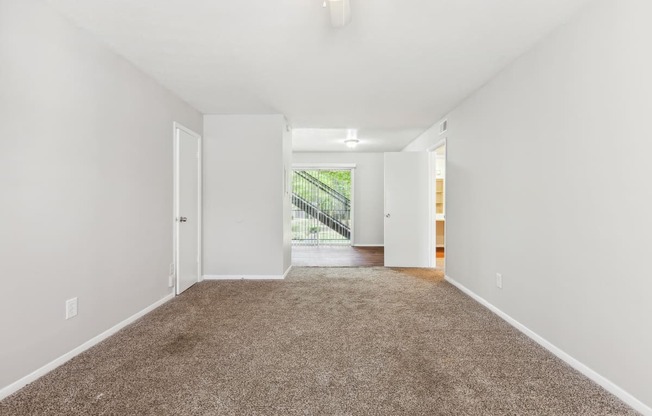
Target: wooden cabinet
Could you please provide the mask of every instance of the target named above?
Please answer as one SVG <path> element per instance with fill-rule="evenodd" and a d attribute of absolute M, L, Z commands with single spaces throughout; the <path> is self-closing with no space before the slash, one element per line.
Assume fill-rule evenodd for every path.
<path fill-rule="evenodd" d="M 444 241 L 445 231 L 445 221 L 441 220 L 437 220 L 439 221 L 436 221 L 436 247 L 439 248 L 443 248 L 445 240 Z"/>
<path fill-rule="evenodd" d="M 444 247 L 445 225 L 445 219 L 444 188 L 445 184 L 444 179 L 437 178 L 436 181 L 436 225 L 436 247 L 440 248 Z"/>
<path fill-rule="evenodd" d="M 444 209 L 445 208 L 444 201 L 444 179 L 437 179 L 436 182 L 436 212 L 437 216 L 445 214 Z"/>

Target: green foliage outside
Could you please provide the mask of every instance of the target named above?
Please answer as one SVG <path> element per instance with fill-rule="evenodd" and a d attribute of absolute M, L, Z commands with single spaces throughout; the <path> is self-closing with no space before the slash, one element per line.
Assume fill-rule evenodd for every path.
<path fill-rule="evenodd" d="M 304 199 L 324 210 L 344 210 L 345 208 L 341 202 L 330 195 L 328 193 L 318 189 L 304 179 L 295 174 L 293 177 L 293 192 Z M 317 170 L 319 171 L 302 171 L 317 179 L 332 189 L 336 191 L 345 197 L 350 201 L 351 197 L 351 172 L 347 170 L 333 171 Z"/>
<path fill-rule="evenodd" d="M 320 170 L 301 171 L 320 181 L 324 185 L 335 191 L 347 199 L 349 203 L 347 204 L 327 191 L 320 188 L 305 178 L 293 172 L 292 190 L 295 194 L 329 216 L 348 225 L 350 220 L 351 178 L 351 172 L 346 170 L 334 170 L 330 171 Z M 292 227 L 293 240 L 303 241 L 315 239 L 326 241 L 347 241 L 341 235 L 294 207 Z"/>

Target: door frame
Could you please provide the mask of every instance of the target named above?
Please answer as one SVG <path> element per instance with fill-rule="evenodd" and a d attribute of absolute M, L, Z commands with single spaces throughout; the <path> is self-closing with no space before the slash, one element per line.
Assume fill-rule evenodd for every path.
<path fill-rule="evenodd" d="M 355 247 L 355 177 L 356 163 L 295 163 L 291 165 L 292 171 L 299 170 L 346 170 L 350 171 L 351 177 L 351 207 L 350 222 L 351 234 L 350 239 L 351 247 Z M 292 190 L 291 181 L 290 183 L 290 193 Z"/>
<path fill-rule="evenodd" d="M 436 254 L 437 243 L 436 240 L 436 151 L 439 147 L 445 146 L 444 159 L 444 169 L 445 173 L 444 182 L 444 214 L 445 218 L 444 233 L 444 272 L 446 272 L 448 236 L 448 222 L 446 218 L 448 211 L 447 205 L 448 201 L 447 195 L 448 189 L 448 152 L 447 137 L 428 147 L 429 157 L 429 167 L 430 219 L 429 223 L 430 231 L 430 251 L 431 255 L 430 264 L 431 268 L 436 268 L 437 261 Z"/>
<path fill-rule="evenodd" d="M 202 136 L 178 122 L 173 122 L 173 214 L 172 218 L 173 236 L 173 265 L 174 269 L 173 278 L 173 291 L 175 295 L 179 295 L 179 285 L 178 281 L 179 277 L 179 237 L 179 224 L 178 220 L 179 216 L 179 150 L 180 141 L 177 132 L 180 130 L 198 139 L 198 170 L 197 174 L 198 180 L 198 208 L 197 215 L 198 239 L 197 244 L 198 282 L 202 281 L 202 195 L 203 186 L 202 181 L 202 173 L 203 147 Z"/>

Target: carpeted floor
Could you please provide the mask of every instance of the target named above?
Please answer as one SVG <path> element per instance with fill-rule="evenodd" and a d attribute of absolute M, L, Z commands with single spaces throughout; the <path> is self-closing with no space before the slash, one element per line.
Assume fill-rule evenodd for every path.
<path fill-rule="evenodd" d="M 434 272 L 419 270 L 393 270 L 380 268 L 295 269 L 285 281 L 204 282 L 0 403 L 0 415 L 433 415 L 631 415 L 636 413 L 446 282 Z"/>

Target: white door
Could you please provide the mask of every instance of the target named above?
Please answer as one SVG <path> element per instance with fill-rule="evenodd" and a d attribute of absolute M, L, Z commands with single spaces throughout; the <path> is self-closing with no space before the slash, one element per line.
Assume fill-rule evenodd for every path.
<path fill-rule="evenodd" d="M 201 140 L 199 135 L 179 125 L 175 125 L 175 201 L 176 259 L 176 293 L 179 294 L 189 288 L 199 280 L 200 272 L 201 202 L 201 167 L 200 163 L 201 151 Z"/>
<path fill-rule="evenodd" d="M 430 213 L 429 172 L 428 152 L 402 152 L 398 153 L 385 153 L 384 165 L 385 187 L 385 214 L 384 227 L 385 267 L 430 267 L 430 260 L 429 250 L 430 244 L 430 229 L 429 219 Z"/>

